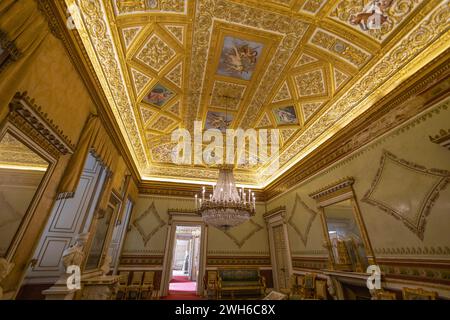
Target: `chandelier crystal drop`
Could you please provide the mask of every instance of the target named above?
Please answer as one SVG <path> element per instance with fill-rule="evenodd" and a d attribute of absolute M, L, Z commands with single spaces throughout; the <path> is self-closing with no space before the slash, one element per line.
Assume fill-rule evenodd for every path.
<path fill-rule="evenodd" d="M 222 230 L 227 230 L 248 221 L 251 217 L 255 215 L 256 205 L 256 201 L 255 194 L 250 190 L 246 191 L 243 187 L 238 190 L 236 186 L 232 167 L 223 166 L 219 170 L 219 175 L 217 183 L 213 187 L 212 194 L 207 195 L 206 187 L 203 187 L 201 197 L 195 194 L 195 203 L 197 212 L 201 215 L 205 223 Z"/>

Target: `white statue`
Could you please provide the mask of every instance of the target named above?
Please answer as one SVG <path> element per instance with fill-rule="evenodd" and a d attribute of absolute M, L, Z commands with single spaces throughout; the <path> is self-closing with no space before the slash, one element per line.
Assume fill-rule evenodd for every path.
<path fill-rule="evenodd" d="M 3 258 L 0 258 L 0 283 L 7 277 L 12 270 L 14 266 L 14 263 L 9 262 Z M 2 299 L 3 295 L 3 289 L 0 284 L 0 301 Z"/>
<path fill-rule="evenodd" d="M 337 295 L 335 287 L 331 277 L 327 276 L 327 286 L 328 292 L 333 299 L 333 300 L 337 300 Z"/>
<path fill-rule="evenodd" d="M 76 239 L 74 244 L 65 250 L 64 249 L 63 256 L 63 263 L 66 271 L 69 266 L 81 266 L 83 262 L 85 255 L 83 251 L 85 245 L 89 236 L 89 233 L 82 233 L 84 234 L 79 234 Z"/>
<path fill-rule="evenodd" d="M 102 272 L 103 276 L 107 276 L 111 269 L 110 267 L 112 259 L 113 258 L 109 255 L 108 254 L 105 258 L 103 263 L 100 269 Z"/>

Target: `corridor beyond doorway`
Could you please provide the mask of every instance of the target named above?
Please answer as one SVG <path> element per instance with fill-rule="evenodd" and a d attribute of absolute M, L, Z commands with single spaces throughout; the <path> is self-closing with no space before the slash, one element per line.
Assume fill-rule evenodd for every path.
<path fill-rule="evenodd" d="M 197 286 L 199 271 L 199 262 L 201 227 L 199 226 L 177 226 L 175 237 L 175 244 L 173 254 L 173 260 L 171 268 L 171 276 L 169 286 L 169 295 L 190 294 L 195 294 L 197 291 Z"/>

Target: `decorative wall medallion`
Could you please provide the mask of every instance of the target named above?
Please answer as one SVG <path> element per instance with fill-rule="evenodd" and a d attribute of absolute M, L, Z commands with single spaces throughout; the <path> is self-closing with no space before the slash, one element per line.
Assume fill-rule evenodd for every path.
<path fill-rule="evenodd" d="M 398 158 L 393 154 L 384 150 L 379 168 L 371 187 L 362 200 L 367 203 L 377 207 L 402 221 L 405 225 L 408 228 L 422 240 L 424 239 L 426 219 L 439 196 L 440 191 L 444 189 L 450 181 L 450 172 L 443 170 L 433 169 L 429 169 L 414 163 Z M 391 188 L 395 185 L 395 191 Z"/>
<path fill-rule="evenodd" d="M 264 228 L 253 220 L 254 219 L 252 219 L 241 225 L 230 230 L 224 231 L 223 232 L 240 248 L 255 234 Z"/>
<path fill-rule="evenodd" d="M 308 207 L 304 201 L 300 197 L 297 193 L 295 197 L 295 202 L 290 216 L 288 220 L 288 224 L 292 227 L 299 236 L 305 246 L 307 245 L 308 236 L 313 222 L 317 214 L 317 212 Z"/>
<path fill-rule="evenodd" d="M 166 226 L 166 222 L 161 218 L 156 209 L 154 202 L 153 201 L 149 208 L 137 218 L 133 221 L 133 225 L 137 230 L 141 236 L 145 246 L 148 242 L 162 227 Z"/>

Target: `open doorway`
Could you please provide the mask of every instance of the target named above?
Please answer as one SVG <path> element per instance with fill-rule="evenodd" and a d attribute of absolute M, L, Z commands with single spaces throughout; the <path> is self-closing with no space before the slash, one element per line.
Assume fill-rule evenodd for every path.
<path fill-rule="evenodd" d="M 175 233 L 173 255 L 169 286 L 169 295 L 190 294 L 195 294 L 197 291 L 200 261 L 200 253 L 201 225 L 197 226 L 177 226 Z"/>

